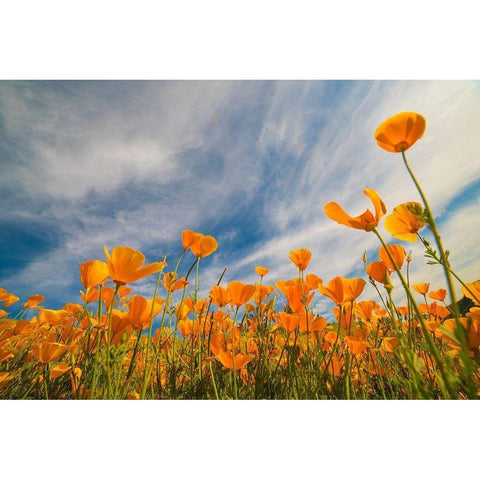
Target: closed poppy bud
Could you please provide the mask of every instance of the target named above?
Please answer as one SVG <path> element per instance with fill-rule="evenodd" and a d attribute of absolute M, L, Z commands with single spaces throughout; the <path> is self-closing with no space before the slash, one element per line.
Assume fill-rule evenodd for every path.
<path fill-rule="evenodd" d="M 303 271 L 307 268 L 312 256 L 311 251 L 305 248 L 294 250 L 290 251 L 289 259 L 296 265 L 299 270 Z"/>
<path fill-rule="evenodd" d="M 390 152 L 397 153 L 404 151 L 410 148 L 418 139 L 422 138 L 426 127 L 426 122 L 424 117 L 416 112 L 402 112 L 389 118 L 380 124 L 376 130 L 374 136 L 379 146 L 384 149 Z"/>
<path fill-rule="evenodd" d="M 31 308 L 35 308 L 39 309 L 43 307 L 39 307 L 37 306 L 45 300 L 44 296 L 36 294 L 37 295 L 31 295 L 27 301 L 23 306 L 24 311 L 25 310 Z"/>

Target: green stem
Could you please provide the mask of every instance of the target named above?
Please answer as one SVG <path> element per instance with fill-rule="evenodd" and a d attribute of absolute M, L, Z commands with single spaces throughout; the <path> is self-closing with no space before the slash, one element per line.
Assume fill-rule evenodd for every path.
<path fill-rule="evenodd" d="M 435 220 L 427 199 L 406 158 L 404 151 L 402 150 L 402 156 L 406 167 L 421 197 L 424 204 L 428 223 L 437 243 L 445 273 L 452 304 L 453 313 L 456 319 L 460 317 L 457 303 L 456 296 L 450 271 L 448 259 L 443 246 L 439 232 L 437 228 Z"/>
<path fill-rule="evenodd" d="M 147 376 L 148 364 L 148 357 L 150 348 L 152 332 L 153 324 L 153 316 L 155 307 L 158 288 L 163 270 L 163 267 L 159 273 L 157 279 L 152 300 L 152 305 L 150 315 L 149 328 L 148 332 L 147 341 L 146 352 L 144 362 L 144 370 L 142 386 L 141 395 L 141 399 L 144 399 L 146 392 L 148 382 L 150 375 Z M 165 262 L 166 257 L 162 260 Z"/>

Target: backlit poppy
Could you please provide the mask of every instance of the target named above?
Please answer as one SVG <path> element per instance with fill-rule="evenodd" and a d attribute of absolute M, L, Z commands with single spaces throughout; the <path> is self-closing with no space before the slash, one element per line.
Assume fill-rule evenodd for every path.
<path fill-rule="evenodd" d="M 388 250 L 398 268 L 401 269 L 406 255 L 405 249 L 400 245 L 387 245 Z M 383 262 L 389 273 L 395 272 L 395 267 L 391 261 L 386 249 L 382 246 L 379 250 L 378 254 L 381 261 Z"/>
<path fill-rule="evenodd" d="M 385 228 L 392 236 L 401 240 L 413 242 L 417 242 L 417 232 L 426 225 L 422 205 L 417 202 L 408 202 L 397 206 L 393 210 L 392 214 L 386 217 L 384 224 Z"/>
<path fill-rule="evenodd" d="M 426 295 L 429 289 L 430 284 L 428 283 L 420 283 L 412 285 L 412 288 L 418 293 L 422 295 Z"/>
<path fill-rule="evenodd" d="M 422 138 L 426 127 L 426 122 L 424 117 L 418 113 L 406 111 L 395 115 L 389 118 L 380 124 L 376 130 L 374 136 L 379 146 L 387 151 L 396 153 L 404 151 L 410 148 L 418 139 Z"/>
<path fill-rule="evenodd" d="M 231 370 L 233 369 L 236 371 L 243 367 L 253 359 L 255 355 L 249 355 L 241 353 L 237 353 L 235 356 L 235 361 L 234 363 L 232 352 L 230 351 L 226 351 L 220 348 L 219 353 L 214 357 L 218 360 L 227 368 Z"/>
<path fill-rule="evenodd" d="M 199 258 L 203 258 L 211 254 L 218 249 L 218 243 L 215 238 L 209 235 L 203 236 L 202 237 L 191 246 L 191 250 L 194 255 Z"/>
<path fill-rule="evenodd" d="M 364 279 L 358 278 L 352 279 L 344 278 L 337 276 L 326 285 L 320 284 L 318 287 L 319 292 L 333 300 L 338 305 L 355 300 L 362 293 L 366 283 Z"/>
<path fill-rule="evenodd" d="M 260 277 L 264 277 L 267 273 L 268 275 L 269 269 L 262 266 L 257 266 L 255 267 L 255 271 Z"/>
<path fill-rule="evenodd" d="M 248 284 L 244 284 L 238 281 L 233 281 L 228 284 L 227 289 L 230 294 L 231 299 L 229 303 L 233 306 L 239 307 L 243 305 L 249 301 L 252 297 L 255 292 L 255 286 Z"/>
<path fill-rule="evenodd" d="M 114 282 L 119 285 L 131 283 L 154 273 L 161 271 L 167 264 L 164 262 L 156 262 L 143 266 L 145 262 L 145 257 L 140 251 L 124 246 L 118 246 L 113 249 L 111 257 L 106 246 L 104 248 L 107 259 L 108 268 Z"/>
<path fill-rule="evenodd" d="M 307 268 L 312 256 L 311 251 L 305 248 L 290 251 L 289 259 L 296 265 L 299 270 L 303 271 Z"/>
<path fill-rule="evenodd" d="M 83 263 L 80 267 L 80 272 L 81 282 L 85 288 L 94 288 L 105 282 L 108 277 L 110 276 L 110 272 L 107 263 L 97 260 L 90 260 Z"/>

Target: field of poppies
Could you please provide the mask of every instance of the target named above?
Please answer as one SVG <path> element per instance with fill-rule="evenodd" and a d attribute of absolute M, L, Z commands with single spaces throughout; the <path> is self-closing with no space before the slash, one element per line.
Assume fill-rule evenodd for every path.
<path fill-rule="evenodd" d="M 460 278 L 451 266 L 429 203 L 404 153 L 425 133 L 426 121 L 419 113 L 403 112 L 382 122 L 374 134 L 379 147 L 399 156 L 417 189 L 422 203 L 411 201 L 388 209 L 377 192 L 369 187 L 363 191 L 374 207 L 353 218 L 334 201 L 323 206 L 326 216 L 344 227 L 363 230 L 378 238 L 378 259 L 364 259 L 364 277 L 323 279 L 308 268 L 313 253 L 306 248 L 288 252 L 295 278 L 276 281 L 274 285 L 269 284 L 269 268 L 257 265 L 255 285 L 234 281 L 224 285 L 223 274 L 204 297 L 199 292 L 202 259 L 213 254 L 219 248 L 215 238 L 185 229 L 182 234 L 183 253 L 174 265 L 161 261 L 145 265 L 143 253 L 123 245 L 105 251 L 105 259 L 87 260 L 80 267 L 80 279 L 84 289 L 78 303 L 67 303 L 60 311 L 43 308 L 44 297 L 35 293 L 14 314 L 5 310 L 21 300 L 13 293 L 0 288 L 0 369 L 0 399 L 457 399 L 478 398 L 480 391 L 480 280 Z M 422 241 L 429 262 L 441 265 L 445 273 L 445 285 L 411 284 L 409 277 L 411 257 L 394 239 L 409 242 Z M 156 286 L 151 299 L 135 293 L 135 281 L 155 274 Z M 314 295 L 329 298 L 331 311 L 315 312 Z M 392 277 L 398 277 L 404 302 L 394 302 Z M 366 301 L 357 301 L 369 282 L 376 297 Z M 428 228 L 436 241 L 429 243 L 422 234 Z M 454 286 L 459 285 L 465 297 L 458 301 Z M 182 278 L 177 273 L 182 263 L 188 273 Z M 31 309 L 36 311 L 30 320 L 23 319 Z M 325 320 L 333 312 L 336 321 Z"/>

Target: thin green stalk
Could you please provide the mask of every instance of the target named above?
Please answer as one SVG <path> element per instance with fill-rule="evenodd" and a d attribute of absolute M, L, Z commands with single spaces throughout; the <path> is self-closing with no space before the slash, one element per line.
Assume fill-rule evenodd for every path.
<path fill-rule="evenodd" d="M 402 150 L 402 156 L 406 167 L 421 197 L 424 204 L 428 223 L 437 243 L 445 273 L 449 291 L 452 302 L 453 313 L 456 319 L 460 317 L 459 313 L 456 296 L 450 272 L 448 258 L 445 252 L 438 229 L 437 228 L 435 220 L 427 199 L 406 158 L 404 150 Z"/>

